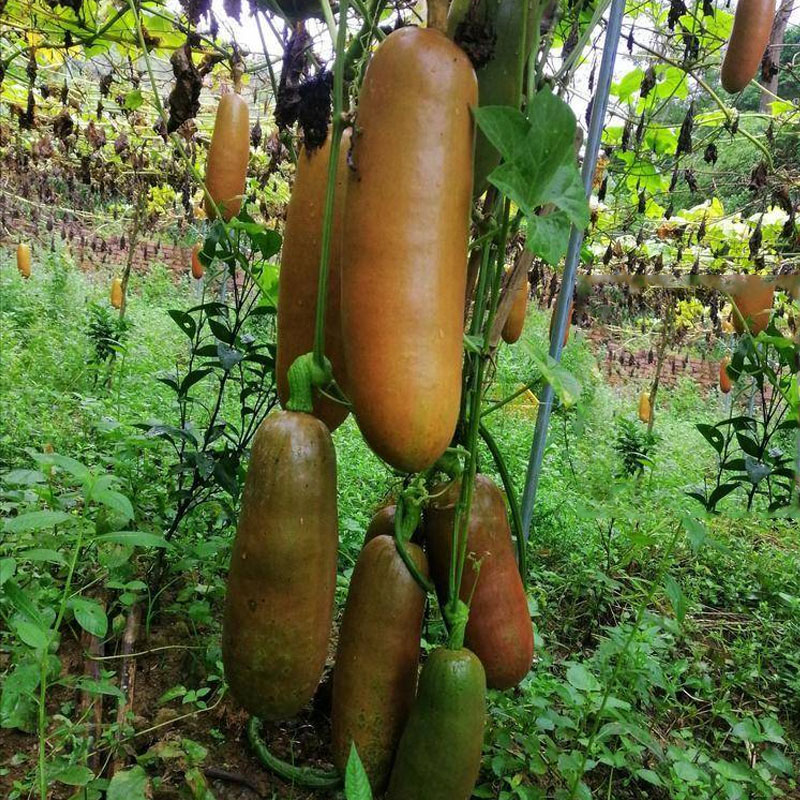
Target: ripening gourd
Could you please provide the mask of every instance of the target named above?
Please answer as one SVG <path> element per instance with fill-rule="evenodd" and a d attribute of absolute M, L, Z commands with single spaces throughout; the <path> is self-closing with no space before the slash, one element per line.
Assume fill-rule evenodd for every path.
<path fill-rule="evenodd" d="M 719 385 L 720 391 L 724 394 L 728 394 L 732 388 L 732 382 L 727 370 L 730 360 L 727 356 L 721 360 L 719 370 Z"/>
<path fill-rule="evenodd" d="M 250 144 L 249 110 L 246 101 L 237 94 L 229 93 L 222 96 L 219 102 L 207 161 L 205 182 L 207 190 L 225 220 L 228 221 L 239 213 L 244 195 Z M 206 197 L 205 208 L 208 218 L 212 220 L 216 218 L 216 213 L 212 205 Z"/>
<path fill-rule="evenodd" d="M 770 319 L 774 298 L 774 284 L 765 282 L 758 275 L 749 275 L 740 284 L 732 294 L 732 300 L 734 307 L 732 314 L 732 321 L 734 328 L 738 334 L 743 334 L 745 330 L 745 323 L 751 335 L 756 336 L 767 328 Z"/>
<path fill-rule="evenodd" d="M 650 423 L 652 416 L 652 409 L 650 395 L 646 392 L 641 393 L 639 398 L 638 413 L 639 419 L 644 423 Z"/>
<path fill-rule="evenodd" d="M 16 257 L 18 270 L 23 278 L 30 278 L 31 272 L 31 253 L 29 245 L 25 243 L 20 243 L 17 248 Z"/>
<path fill-rule="evenodd" d="M 111 305 L 116 309 L 121 309 L 123 302 L 123 295 L 122 282 L 120 278 L 116 277 L 112 281 L 111 285 L 110 298 Z"/>
<path fill-rule="evenodd" d="M 196 243 L 192 249 L 191 256 L 191 271 L 193 279 L 200 280 L 204 274 L 204 269 L 199 257 L 202 246 L 200 243 Z"/>
<path fill-rule="evenodd" d="M 764 55 L 770 36 L 775 15 L 775 0 L 738 0 L 735 13 L 733 28 L 721 71 L 721 82 L 725 90 L 730 93 L 741 92 L 755 76 Z"/>

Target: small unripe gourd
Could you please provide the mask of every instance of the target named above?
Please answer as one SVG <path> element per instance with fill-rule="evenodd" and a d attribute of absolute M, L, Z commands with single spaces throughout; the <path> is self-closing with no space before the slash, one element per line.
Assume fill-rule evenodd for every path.
<path fill-rule="evenodd" d="M 191 256 L 191 271 L 193 279 L 200 280 L 204 274 L 204 268 L 199 258 L 199 254 L 202 248 L 201 243 L 196 243 L 192 249 Z"/>
<path fill-rule="evenodd" d="M 123 299 L 122 280 L 117 277 L 112 280 L 110 295 L 110 300 L 111 304 L 115 309 L 119 309 L 122 307 Z"/>
<path fill-rule="evenodd" d="M 25 243 L 20 243 L 17 248 L 16 259 L 17 257 L 17 268 L 23 278 L 29 278 L 31 274 L 31 253 L 29 245 Z"/>

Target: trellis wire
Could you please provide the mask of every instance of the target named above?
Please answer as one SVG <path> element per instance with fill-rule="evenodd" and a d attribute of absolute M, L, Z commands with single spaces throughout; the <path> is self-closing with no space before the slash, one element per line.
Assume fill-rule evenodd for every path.
<path fill-rule="evenodd" d="M 625 0 L 613 0 L 611 7 L 595 97 L 589 124 L 589 130 L 582 169 L 582 178 L 587 198 L 590 194 L 600 145 L 625 7 Z M 536 424 L 522 497 L 522 521 L 524 538 L 528 538 L 538 486 L 553 400 L 553 389 L 551 383 L 546 383 L 540 395 Z M 573 226 L 570 235 L 563 276 L 558 297 L 550 346 L 550 355 L 556 362 L 560 361 L 563 338 L 568 322 L 568 311 L 573 293 L 584 231 Z"/>

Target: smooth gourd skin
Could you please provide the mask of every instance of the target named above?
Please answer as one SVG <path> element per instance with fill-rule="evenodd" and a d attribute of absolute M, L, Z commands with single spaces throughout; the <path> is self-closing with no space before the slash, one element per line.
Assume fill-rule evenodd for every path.
<path fill-rule="evenodd" d="M 534 650 L 533 630 L 524 589 L 515 559 L 515 552 L 502 493 L 488 477 L 480 474 L 476 476 L 468 534 L 468 553 L 462 581 L 460 596 L 465 602 L 472 596 L 465 638 L 465 645 L 476 654 L 485 668 L 487 685 L 492 688 L 505 689 L 518 684 L 530 669 Z M 432 574 L 441 603 L 447 599 L 450 558 L 455 511 L 461 484 L 455 481 L 443 492 L 434 489 L 435 498 L 427 507 L 425 517 L 425 533 Z M 480 571 L 477 576 L 471 564 L 481 560 Z"/>
<path fill-rule="evenodd" d="M 31 274 L 31 253 L 29 245 L 25 243 L 19 243 L 17 249 L 16 255 L 17 263 L 17 267 L 19 272 L 23 278 L 29 278 Z"/>
<path fill-rule="evenodd" d="M 486 713 L 485 704 L 486 681 L 483 667 L 477 656 L 468 649 L 452 650 L 441 648 L 431 653 L 421 672 L 417 697 L 399 745 L 386 796 L 387 800 L 469 800 L 479 773 Z"/>
<path fill-rule="evenodd" d="M 206 167 L 206 187 L 225 220 L 228 221 L 239 213 L 245 188 L 250 142 L 249 111 L 246 101 L 237 94 L 231 93 L 222 96 L 219 102 Z M 205 204 L 206 214 L 210 220 L 216 219 L 216 213 L 206 197 Z"/>
<path fill-rule="evenodd" d="M 342 324 L 350 396 L 361 432 L 373 450 L 395 468 L 413 473 L 431 466 L 450 444 L 459 413 L 462 366 L 462 341 L 472 175 L 473 125 L 470 110 L 477 102 L 476 76 L 464 52 L 437 30 L 406 27 L 391 33 L 379 46 L 367 70 L 360 95 L 348 189 L 342 274 Z"/>
<path fill-rule="evenodd" d="M 756 275 L 749 275 L 739 289 L 731 295 L 733 303 L 739 310 L 741 318 L 734 308 L 732 315 L 732 321 L 735 331 L 739 334 L 745 333 L 745 325 L 742 320 L 747 324 L 747 328 L 753 336 L 756 336 L 768 327 L 774 300 L 774 285 L 763 281 Z"/>
<path fill-rule="evenodd" d="M 739 0 L 736 8 L 733 28 L 721 71 L 721 82 L 726 91 L 733 93 L 743 90 L 756 74 L 768 44 L 775 15 L 775 0 Z"/>
<path fill-rule="evenodd" d="M 330 137 L 322 147 L 310 154 L 304 149 L 299 153 L 296 176 L 288 209 L 282 250 L 278 300 L 276 373 L 279 398 L 284 408 L 289 399 L 288 370 L 295 358 L 313 350 L 322 232 L 330 150 Z M 347 160 L 350 143 L 350 131 L 346 130 L 342 137 L 336 184 L 329 265 L 329 279 L 325 327 L 325 353 L 332 363 L 334 378 L 346 392 L 347 384 L 341 330 L 340 289 L 341 241 L 348 167 Z M 332 432 L 347 418 L 349 411 L 347 406 L 316 393 L 313 414 L 323 420 Z"/>
<path fill-rule="evenodd" d="M 640 394 L 638 409 L 638 415 L 641 422 L 648 423 L 651 421 L 652 413 L 652 408 L 649 393 L 644 392 Z"/>
<path fill-rule="evenodd" d="M 121 308 L 123 299 L 122 286 L 122 282 L 120 278 L 114 278 L 112 281 L 110 295 L 110 301 L 113 308 L 117 309 Z"/>
<path fill-rule="evenodd" d="M 222 651 L 226 677 L 234 696 L 249 712 L 267 720 L 286 719 L 297 713 L 313 696 L 325 663 L 333 616 L 338 540 L 335 453 L 329 431 L 318 418 L 302 413 L 279 411 L 269 414 L 256 433 L 244 491 L 240 518 L 231 560 L 223 622 Z"/>
<path fill-rule="evenodd" d="M 353 572 L 340 630 L 333 685 L 332 724 L 333 759 L 336 766 L 344 771 L 349 756 L 351 743 L 355 744 L 374 791 L 382 791 L 388 780 L 395 751 L 415 696 L 422 624 L 426 597 L 397 552 L 394 538 L 381 534 L 369 542 L 361 552 Z M 427 575 L 427 560 L 421 548 L 409 543 L 406 550 L 422 573 Z"/>
<path fill-rule="evenodd" d="M 730 362 L 729 358 L 726 357 L 721 360 L 719 370 L 719 385 L 720 391 L 724 394 L 728 394 L 732 388 L 732 382 L 730 376 L 728 375 L 727 368 Z"/>
<path fill-rule="evenodd" d="M 526 278 L 516 291 L 510 312 L 504 324 L 501 334 L 504 341 L 509 344 L 512 344 L 519 340 L 523 332 L 528 304 L 528 298 L 530 287 L 529 280 Z"/>
<path fill-rule="evenodd" d="M 529 54 L 536 16 L 534 12 L 535 4 L 532 0 L 480 0 L 476 12 L 476 18 L 482 21 L 484 13 L 494 20 L 495 45 L 492 59 L 477 71 L 480 106 L 519 106 L 521 95 L 520 49 L 523 45 L 521 34 L 526 1 L 528 5 L 527 28 L 524 53 Z M 474 193 L 477 197 L 486 190 L 488 174 L 499 164 L 500 154 L 489 142 L 480 129 L 477 134 L 474 161 Z"/>
<path fill-rule="evenodd" d="M 364 546 L 373 539 L 381 535 L 390 536 L 394 536 L 396 506 L 393 502 L 380 507 L 374 514 L 370 521 L 365 534 Z"/>
<path fill-rule="evenodd" d="M 191 271 L 193 279 L 200 280 L 204 274 L 204 268 L 199 258 L 199 254 L 202 248 L 201 243 L 196 243 L 193 247 L 191 253 Z"/>

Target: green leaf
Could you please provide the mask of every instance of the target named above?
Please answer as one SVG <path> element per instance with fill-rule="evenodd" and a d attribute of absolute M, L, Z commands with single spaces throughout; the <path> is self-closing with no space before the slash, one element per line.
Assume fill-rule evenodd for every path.
<path fill-rule="evenodd" d="M 116 773 L 110 782 L 107 791 L 106 800 L 147 800 L 148 796 L 149 781 L 147 775 L 142 767 L 136 766 L 128 770 Z"/>
<path fill-rule="evenodd" d="M 761 755 L 762 760 L 766 762 L 771 767 L 774 772 L 778 772 L 787 775 L 791 775 L 793 771 L 793 765 L 789 758 L 776 748 L 771 746 L 764 750 Z"/>
<path fill-rule="evenodd" d="M 33 604 L 27 595 L 14 580 L 8 579 L 3 587 L 6 596 L 11 602 L 15 610 L 20 612 L 27 620 L 36 624 L 40 627 L 48 627 L 39 611 Z"/>
<path fill-rule="evenodd" d="M 699 781 L 701 777 L 701 773 L 691 762 L 683 760 L 675 762 L 673 766 L 676 774 L 679 779 L 688 783 L 693 783 Z"/>
<path fill-rule="evenodd" d="M 71 786 L 84 786 L 94 779 L 94 773 L 86 766 L 74 764 L 75 765 L 68 765 L 62 769 L 58 770 L 52 777 L 59 782 Z"/>
<path fill-rule="evenodd" d="M 17 563 L 15 559 L 11 557 L 0 559 L 0 588 L 7 581 L 15 575 Z"/>
<path fill-rule="evenodd" d="M 753 775 L 752 770 L 743 763 L 721 760 L 717 761 L 713 761 L 709 764 L 719 775 L 728 780 L 739 782 L 753 782 Z"/>
<path fill-rule="evenodd" d="M 678 583 L 672 575 L 668 574 L 664 576 L 664 585 L 665 591 L 669 599 L 678 622 L 683 623 L 687 608 L 687 600 Z"/>
<path fill-rule="evenodd" d="M 5 531 L 9 533 L 17 533 L 44 529 L 53 527 L 71 520 L 71 515 L 61 511 L 43 510 L 30 512 L 6 520 L 5 525 Z"/>
<path fill-rule="evenodd" d="M 131 520 L 134 515 L 133 507 L 129 499 L 121 493 L 112 489 L 108 489 L 93 493 L 93 499 L 120 515 L 126 521 Z"/>
<path fill-rule="evenodd" d="M 580 691 L 590 692 L 593 691 L 600 691 L 601 687 L 600 683 L 595 677 L 583 664 L 577 663 L 573 663 L 568 669 L 566 675 L 567 680 L 572 686 Z"/>
<path fill-rule="evenodd" d="M 25 644 L 37 650 L 46 649 L 49 645 L 51 636 L 50 631 L 44 629 L 35 623 L 24 620 L 16 620 L 14 624 L 18 636 Z"/>
<path fill-rule="evenodd" d="M 663 786 L 663 782 L 657 773 L 648 769 L 637 769 L 635 774 L 640 778 L 653 785 L 658 786 Z"/>
<path fill-rule="evenodd" d="M 37 462 L 48 464 L 52 464 L 59 467 L 69 473 L 79 481 L 84 484 L 91 476 L 90 470 L 83 464 L 72 457 L 56 453 L 50 453 L 37 456 Z"/>
<path fill-rule="evenodd" d="M 117 531 L 97 536 L 94 541 L 97 543 L 109 542 L 124 545 L 130 547 L 169 547 L 169 543 L 162 537 L 154 534 L 138 531 Z"/>
<path fill-rule="evenodd" d="M 347 800 L 372 800 L 372 794 L 370 784 L 364 768 L 357 751 L 355 743 L 351 743 L 351 747 L 345 772 L 345 795 Z"/>
<path fill-rule="evenodd" d="M 141 90 L 137 89 L 126 93 L 124 100 L 124 108 L 128 110 L 137 110 L 144 102 Z"/>
<path fill-rule="evenodd" d="M 106 635 L 108 627 L 108 619 L 104 609 L 98 602 L 86 598 L 78 597 L 74 597 L 69 600 L 69 605 L 73 612 L 76 620 L 83 629 L 92 635 L 101 638 Z"/>
<path fill-rule="evenodd" d="M 19 553 L 20 560 L 30 562 L 47 562 L 62 565 L 66 565 L 66 560 L 60 552 L 51 549 L 43 548 L 33 548 Z"/>
<path fill-rule="evenodd" d="M 9 472 L 3 476 L 4 482 L 14 485 L 30 485 L 46 482 L 46 476 L 41 472 L 37 470 L 23 469 L 17 469 Z"/>
<path fill-rule="evenodd" d="M 41 669 L 38 661 L 26 661 L 17 665 L 10 674 L 5 676 L 0 697 L 0 727 L 7 729 L 15 728 L 28 732 L 33 731 L 36 704 L 34 698 L 34 692 L 39 685 Z"/>
<path fill-rule="evenodd" d="M 571 226 L 567 214 L 562 211 L 557 211 L 550 214 L 543 215 L 533 214 L 526 218 L 526 247 L 537 256 L 543 259 L 552 266 L 557 266 L 566 253 Z"/>

